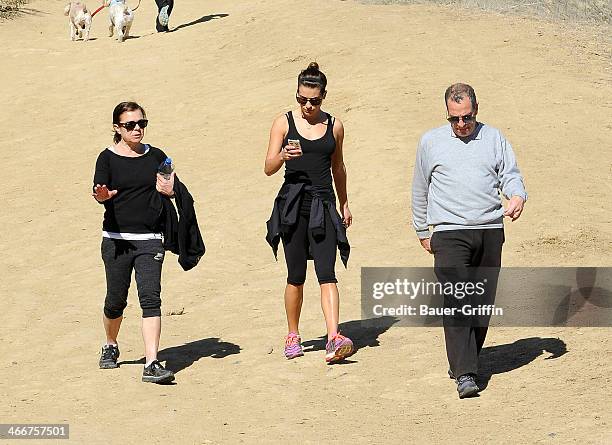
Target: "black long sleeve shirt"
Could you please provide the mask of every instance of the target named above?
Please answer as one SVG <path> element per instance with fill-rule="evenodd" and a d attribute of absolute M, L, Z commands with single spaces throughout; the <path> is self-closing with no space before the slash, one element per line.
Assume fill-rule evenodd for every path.
<path fill-rule="evenodd" d="M 103 202 L 105 209 L 103 225 L 103 230 L 109 232 L 142 234 L 147 233 L 161 233 L 161 221 L 162 206 L 159 193 L 156 189 L 156 176 L 159 166 L 166 158 L 165 152 L 155 147 L 148 145 L 149 149 L 142 156 L 134 157 L 126 157 L 117 154 L 108 149 L 103 150 L 99 155 L 96 164 L 94 178 L 94 184 L 107 185 L 109 190 L 117 190 L 117 194 L 112 198 Z"/>

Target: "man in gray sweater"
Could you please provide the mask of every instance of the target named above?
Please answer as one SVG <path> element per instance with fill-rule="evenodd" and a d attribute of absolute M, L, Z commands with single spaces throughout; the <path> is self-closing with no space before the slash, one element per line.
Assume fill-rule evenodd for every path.
<path fill-rule="evenodd" d="M 447 283 L 475 281 L 474 270 L 486 270 L 487 291 L 478 303 L 493 304 L 504 239 L 503 218 L 507 217 L 514 221 L 521 215 L 527 194 L 510 144 L 498 130 L 476 120 L 478 105 L 474 89 L 466 84 L 458 83 L 450 86 L 444 93 L 449 124 L 429 131 L 422 136 L 418 146 L 412 188 L 412 202 L 413 224 L 422 247 L 434 256 L 434 269 L 439 281 Z M 450 377 L 456 380 L 460 398 L 475 396 L 479 390 L 475 380 L 478 367 L 478 356 L 484 343 L 488 327 L 489 317 L 470 318 L 462 315 L 456 318 L 444 316 L 444 330 Z M 445 297 L 445 306 L 458 306 L 459 299 Z M 509 201 L 504 211 L 500 191 Z"/>

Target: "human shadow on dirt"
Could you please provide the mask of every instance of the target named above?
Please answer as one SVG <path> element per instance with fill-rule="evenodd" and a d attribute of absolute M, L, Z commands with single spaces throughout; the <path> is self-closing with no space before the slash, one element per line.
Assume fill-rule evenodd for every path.
<path fill-rule="evenodd" d="M 241 349 L 238 345 L 229 342 L 225 342 L 215 337 L 202 339 L 184 344 L 163 349 L 158 352 L 158 360 L 163 361 L 167 361 L 165 367 L 175 373 L 175 374 L 190 366 L 201 358 L 210 357 L 217 359 L 240 353 Z M 129 364 L 145 364 L 145 357 L 138 360 L 126 361 L 119 362 L 118 365 Z"/>
<path fill-rule="evenodd" d="M 215 19 L 223 18 L 228 16 L 230 14 L 222 13 L 220 14 L 213 14 L 200 17 L 200 18 L 187 23 L 181 24 L 169 30 L 168 32 L 172 33 L 184 28 L 202 23 Z"/>
<path fill-rule="evenodd" d="M 359 349 L 367 347 L 376 347 L 380 346 L 378 338 L 392 326 L 400 320 L 394 317 L 386 316 L 384 317 L 361 320 L 355 320 L 342 323 L 339 324 L 339 332 L 352 340 L 357 353 Z M 305 353 L 324 350 L 327 342 L 327 335 L 323 335 L 318 338 L 306 341 L 302 343 Z M 356 363 L 354 360 L 346 359 L 335 363 L 340 364 Z"/>
<path fill-rule="evenodd" d="M 531 337 L 518 340 L 513 343 L 486 347 L 482 349 L 479 358 L 479 368 L 478 372 L 477 383 L 481 390 L 486 389 L 491 378 L 495 374 L 499 374 L 509 372 L 522 367 L 530 363 L 540 356 L 545 353 L 549 353 L 545 360 L 555 359 L 560 357 L 567 353 L 566 343 L 562 340 L 558 338 L 549 338 Z"/>
<path fill-rule="evenodd" d="M 596 286 L 598 273 L 604 274 L 604 281 L 606 273 L 594 267 L 582 267 L 576 269 L 575 285 L 571 287 L 554 286 L 558 289 L 555 293 L 564 296 L 556 308 L 552 322 L 552 326 L 575 326 L 606 327 L 610 326 L 610 317 L 612 305 L 612 291 L 608 288 Z M 609 279 L 600 284 L 610 286 Z"/>
<path fill-rule="evenodd" d="M 34 8 L 14 7 L 7 5 L 2 5 L 0 2 L 0 19 L 9 20 L 18 18 L 26 15 L 30 16 L 34 16 L 41 17 L 46 15 L 50 15 L 51 13 L 40 10 Z"/>

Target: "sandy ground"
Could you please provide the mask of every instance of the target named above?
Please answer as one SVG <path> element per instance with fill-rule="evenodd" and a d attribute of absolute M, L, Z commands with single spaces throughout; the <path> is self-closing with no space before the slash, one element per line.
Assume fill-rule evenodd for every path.
<path fill-rule="evenodd" d="M 421 6 L 378 6 L 338 1 L 317 2 L 299 13 L 296 2 L 282 0 L 177 2 L 169 34 L 154 34 L 154 2 L 145 0 L 136 14 L 132 38 L 121 45 L 106 36 L 105 11 L 94 18 L 91 42 L 70 42 L 62 1 L 34 0 L 27 16 L 0 24 L 2 172 L 0 234 L 1 259 L 0 423 L 69 423 L 74 443 L 563 443 L 600 444 L 612 442 L 610 329 L 586 328 L 498 328 L 490 333 L 482 366 L 489 383 L 479 398 L 460 401 L 447 371 L 441 328 L 360 328 L 360 267 L 365 266 L 429 266 L 433 259 L 421 249 L 410 226 L 409 196 L 417 139 L 427 129 L 444 123 L 443 90 L 460 79 L 476 86 L 482 120 L 501 129 L 512 142 L 531 197 L 521 220 L 508 226 L 503 262 L 509 266 L 612 266 L 612 150 L 610 63 L 578 29 L 570 35 L 554 25 L 531 20 Z M 140 310 L 133 290 L 120 337 L 122 367 L 109 372 L 96 369 L 102 341 L 101 309 L 105 286 L 99 248 L 102 210 L 89 195 L 95 157 L 111 140 L 111 108 L 127 98 L 143 103 L 151 123 L 145 140 L 163 148 L 175 159 L 177 170 L 194 195 L 208 252 L 196 270 L 186 273 L 168 255 L 164 275 L 163 311 L 185 309 L 182 316 L 165 316 L 160 356 L 177 374 L 176 386 L 141 384 Z M 355 222 L 349 233 L 353 249 L 348 271 L 338 263 L 344 332 L 353 337 L 361 350 L 347 363 L 331 367 L 324 365 L 321 336 L 325 333 L 313 271 L 309 271 L 301 331 L 310 352 L 291 363 L 281 357 L 285 323 L 282 296 L 285 269 L 282 255 L 277 264 L 264 240 L 265 223 L 282 175 L 266 178 L 262 170 L 271 119 L 292 107 L 296 73 L 315 58 L 329 77 L 327 109 L 344 121 L 350 200 Z"/>

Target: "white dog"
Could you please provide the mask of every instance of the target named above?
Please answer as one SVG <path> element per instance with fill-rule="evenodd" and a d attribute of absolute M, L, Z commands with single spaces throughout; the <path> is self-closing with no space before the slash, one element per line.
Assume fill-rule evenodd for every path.
<path fill-rule="evenodd" d="M 122 42 L 129 37 L 129 33 L 134 19 L 134 13 L 125 2 L 125 0 L 104 0 L 104 4 L 109 7 L 109 36 L 112 37 L 114 32 L 116 34 L 118 42 Z"/>
<path fill-rule="evenodd" d="M 72 41 L 76 41 L 77 37 L 82 38 L 84 33 L 84 41 L 88 41 L 92 21 L 92 17 L 85 4 L 78 1 L 71 2 L 64 7 L 64 15 L 69 16 L 70 37 Z"/>

